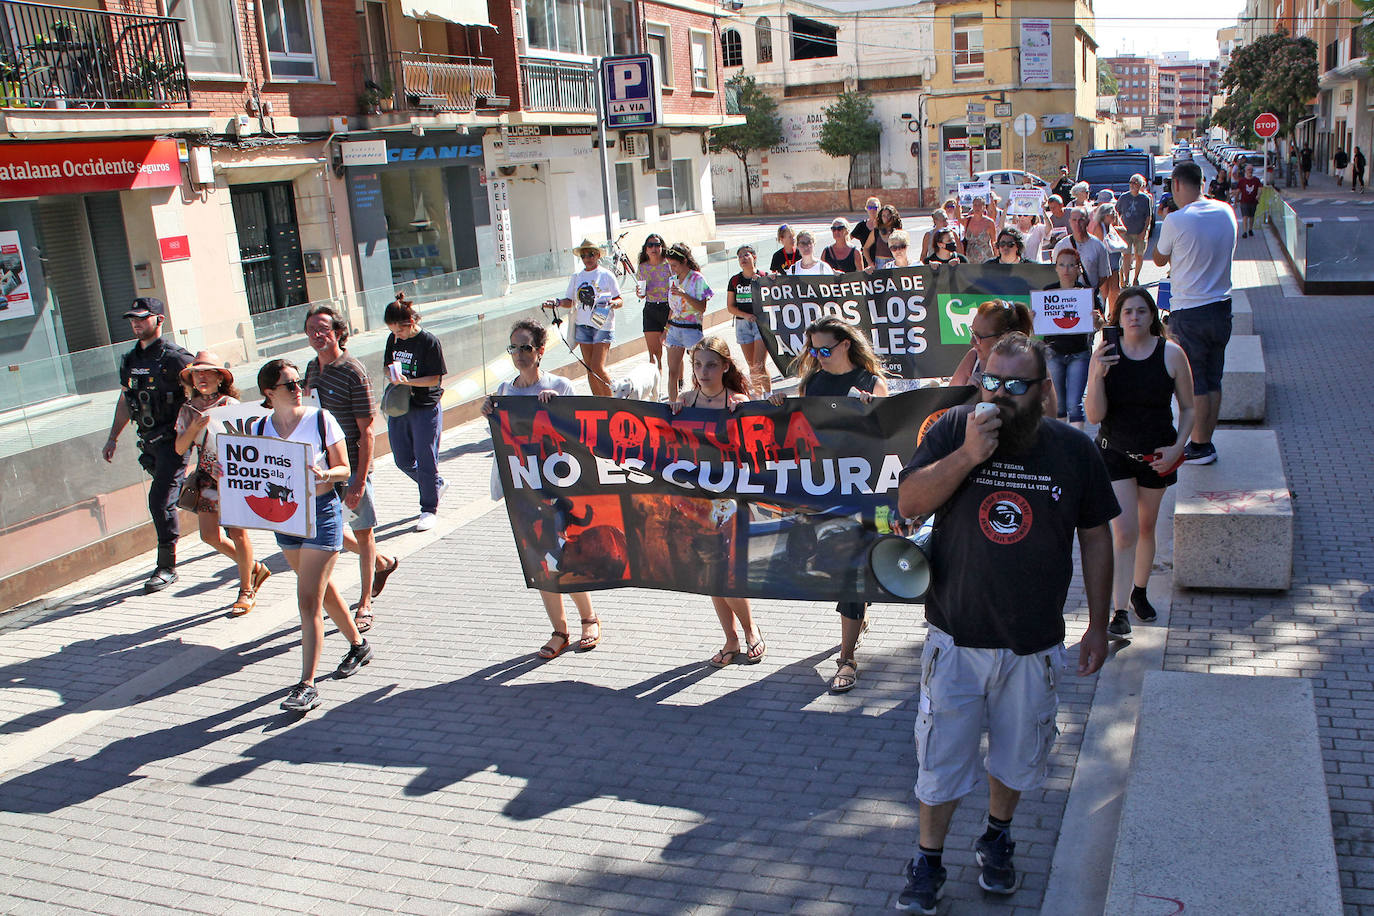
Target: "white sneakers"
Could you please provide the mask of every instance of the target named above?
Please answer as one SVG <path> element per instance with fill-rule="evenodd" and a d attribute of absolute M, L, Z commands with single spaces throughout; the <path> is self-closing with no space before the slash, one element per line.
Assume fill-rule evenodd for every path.
<path fill-rule="evenodd" d="M 417 532 L 424 532 L 433 529 L 437 523 L 437 519 L 435 513 L 421 513 L 413 529 Z"/>

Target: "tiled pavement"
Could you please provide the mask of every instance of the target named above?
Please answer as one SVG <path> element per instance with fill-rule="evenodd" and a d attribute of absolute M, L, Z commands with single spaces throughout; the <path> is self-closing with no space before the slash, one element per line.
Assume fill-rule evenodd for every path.
<path fill-rule="evenodd" d="M 446 433 L 444 472 L 453 484 L 437 532 L 408 534 L 414 491 L 388 463 L 378 471 L 385 551 L 402 553 L 404 565 L 379 603 L 375 662 L 348 682 L 321 681 L 325 705 L 302 722 L 277 712 L 276 703 L 299 670 L 291 576 L 269 580 L 263 607 L 245 619 L 223 617 L 234 590 L 223 561 L 198 549 L 175 588 L 151 598 L 138 592 L 146 557 L 83 583 L 74 599 L 0 619 L 0 825 L 12 828 L 0 853 L 0 909 L 14 912 L 176 910 L 203 912 L 348 911 L 852 912 L 891 908 L 914 835 L 912 728 L 921 632 L 916 608 L 881 605 L 863 651 L 859 689 L 838 698 L 825 693 L 839 627 L 830 608 L 797 602 L 754 602 L 770 646 L 762 665 L 716 671 L 703 664 L 721 638 L 706 598 L 630 589 L 594 595 L 606 632 L 600 649 L 541 665 L 531 654 L 549 628 L 535 595 L 523 588 L 505 513 L 486 498 L 490 450 L 480 424 Z M 1368 419 L 1329 408 L 1349 401 L 1361 326 L 1347 300 L 1289 302 L 1251 291 L 1274 378 L 1270 404 L 1299 497 L 1299 588 L 1275 599 L 1176 595 L 1168 664 L 1175 668 L 1223 663 L 1322 676 L 1322 702 L 1344 711 L 1323 721 L 1348 900 L 1357 902 L 1368 870 L 1362 837 L 1370 819 L 1358 720 L 1373 696 L 1357 625 L 1337 627 L 1332 610 L 1354 624 L 1367 612 L 1368 537 L 1357 537 L 1359 465 L 1302 431 L 1340 433 L 1347 445 L 1369 440 Z M 984 810 L 981 788 L 957 814 L 948 847 L 947 913 L 1038 911 L 1096 681 L 1066 676 L 1050 785 L 1023 800 L 1014 828 L 1027 885 L 1008 901 L 978 892 L 970 845 Z M 1311 450 L 1312 482 L 1293 475 L 1293 448 Z M 1081 582 L 1070 594 L 1070 644 L 1081 629 Z M 347 595 L 356 592 L 356 566 L 346 557 L 336 574 Z M 1349 373 L 1316 352 L 1325 341 L 1351 361 Z M 1317 500 L 1347 526 L 1335 532 L 1315 518 Z M 343 654 L 340 639 L 326 641 L 325 665 Z M 1292 645 L 1282 658 L 1252 657 L 1274 646 Z M 1336 678 L 1360 681 L 1332 696 Z"/>

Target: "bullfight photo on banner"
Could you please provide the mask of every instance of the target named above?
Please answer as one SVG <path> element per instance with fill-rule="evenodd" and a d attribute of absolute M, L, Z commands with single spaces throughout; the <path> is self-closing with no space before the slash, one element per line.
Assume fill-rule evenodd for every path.
<path fill-rule="evenodd" d="M 914 526 L 896 513 L 898 477 L 926 429 L 948 408 L 969 401 L 974 389 L 965 386 L 906 392 L 866 404 L 852 398 L 794 398 L 777 407 L 766 401 L 744 403 L 734 413 L 686 408 L 674 415 L 666 404 L 581 397 L 558 397 L 546 403 L 528 397 L 495 398 L 490 420 L 497 467 L 527 586 L 548 591 L 570 592 L 633 586 L 713 595 L 831 600 L 899 601 L 877 584 L 868 568 L 869 551 L 880 538 L 909 534 Z"/>
<path fill-rule="evenodd" d="M 219 481 L 220 524 L 224 526 L 267 530 L 307 539 L 315 534 L 314 478 L 310 469 L 311 445 L 271 437 L 235 435 L 220 432 L 216 439 L 217 455 L 222 475 Z"/>
<path fill-rule="evenodd" d="M 980 304 L 994 298 L 1030 304 L 1031 293 L 1055 284 L 1057 277 L 1052 266 L 1036 264 L 951 264 L 936 270 L 926 267 L 894 268 L 829 276 L 776 276 L 760 279 L 756 311 L 759 327 L 772 360 L 784 375 L 795 375 L 799 355 L 805 346 L 806 327 L 822 317 L 835 316 L 863 330 L 885 372 L 893 378 L 911 380 L 950 377 L 972 345 L 972 320 Z"/>

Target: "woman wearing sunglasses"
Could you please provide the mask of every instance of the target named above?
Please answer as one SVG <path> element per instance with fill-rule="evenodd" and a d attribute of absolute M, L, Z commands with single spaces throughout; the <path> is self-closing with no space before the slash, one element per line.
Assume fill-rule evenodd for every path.
<path fill-rule="evenodd" d="M 1111 523 L 1115 553 L 1112 616 L 1107 632 L 1122 638 L 1132 633 L 1127 604 L 1143 622 L 1153 621 L 1158 616 L 1148 600 L 1147 587 L 1156 552 L 1155 528 L 1165 489 L 1173 484 L 1194 422 L 1194 391 L 1190 365 L 1182 348 L 1165 338 L 1159 308 L 1146 288 L 1135 286 L 1124 289 L 1109 312 L 1111 324 L 1121 328 L 1119 349 L 1104 340 L 1092 351 L 1084 409 L 1089 422 L 1099 424 L 1098 443 L 1122 511 Z M 1173 424 L 1173 401 L 1178 406 L 1178 425 Z"/>
<path fill-rule="evenodd" d="M 663 342 L 669 315 L 668 290 L 672 271 L 664 257 L 666 246 L 662 237 L 656 234 L 651 234 L 645 239 L 638 257 L 637 279 L 636 290 L 643 303 L 643 332 L 651 362 L 662 370 Z"/>
<path fill-rule="evenodd" d="M 987 203 L 982 197 L 972 199 L 970 212 L 964 223 L 964 251 L 971 263 L 984 263 L 994 257 L 994 250 L 996 223 L 987 215 Z"/>
<path fill-rule="evenodd" d="M 343 431 L 329 412 L 302 404 L 303 386 L 296 366 L 286 359 L 273 359 L 262 367 L 256 380 L 264 398 L 263 405 L 273 411 L 255 427 L 256 434 L 307 444 L 311 457 L 310 472 L 315 482 L 315 535 L 305 538 L 276 533 L 275 538 L 291 569 L 297 574 L 297 595 L 302 635 L 302 678 L 280 705 L 283 710 L 306 712 L 318 706 L 320 701 L 314 682 L 323 645 L 322 607 L 351 646 L 334 675 L 346 679 L 372 660 L 372 649 L 360 633 L 331 577 L 336 558 L 343 547 L 342 502 L 335 485 L 348 482 L 350 472 Z"/>
<path fill-rule="evenodd" d="M 537 320 L 523 319 L 512 324 L 507 350 L 517 371 L 516 377 L 499 385 L 494 397 L 533 396 L 546 403 L 556 396 L 571 396 L 575 392 L 568 379 L 542 371 L 541 364 L 548 338 L 547 328 Z M 562 594 L 541 590 L 540 596 L 553 629 L 551 636 L 537 652 L 541 659 L 550 660 L 558 656 L 572 644 Z M 592 650 L 599 644 L 601 635 L 598 617 L 594 614 L 588 592 L 568 594 L 580 615 L 581 633 L 575 651 L 583 652 Z M 494 408 L 493 398 L 488 397 L 481 408 L 484 416 L 490 416 Z"/>
<path fill-rule="evenodd" d="M 862 331 L 835 317 L 826 317 L 812 323 L 806 330 L 806 346 L 797 365 L 800 378 L 798 394 L 802 396 L 845 397 L 856 390 L 860 400 L 867 404 L 875 397 L 887 397 L 888 389 L 881 366 Z M 862 635 L 867 629 L 866 602 L 840 601 L 835 608 L 841 617 L 841 642 L 836 671 L 829 688 L 836 693 L 848 692 L 855 686 L 859 669 L 856 660 L 856 651 Z M 773 395 L 772 402 L 781 405 L 782 395 Z"/>
<path fill-rule="evenodd" d="M 934 230 L 932 242 L 932 252 L 923 260 L 926 265 L 937 269 L 944 265 L 952 263 L 968 263 L 968 259 L 958 252 L 959 244 L 956 234 L 950 227 Z"/>
<path fill-rule="evenodd" d="M 803 230 L 797 236 L 797 245 L 801 255 L 800 259 L 785 272 L 794 275 L 806 275 L 833 276 L 839 271 L 818 257 L 815 250 L 815 241 L 813 233 L 809 230 Z"/>
<path fill-rule="evenodd" d="M 997 234 L 996 249 L 997 255 L 984 263 L 990 264 L 1015 264 L 1030 263 L 1025 257 L 1025 240 L 1019 229 L 1012 227 L 1005 227 Z"/>
<path fill-rule="evenodd" d="M 980 384 L 984 368 L 995 344 L 1008 333 L 1017 332 L 1031 336 L 1033 329 L 1033 318 L 1028 306 L 1022 303 L 1005 300 L 987 300 L 977 308 L 970 329 L 973 345 L 949 381 L 951 386 Z M 1052 386 L 1042 386 L 1045 416 L 1056 416 L 1058 401 Z"/>
<path fill-rule="evenodd" d="M 825 248 L 821 255 L 821 260 L 834 269 L 836 273 L 844 273 L 855 272 L 861 269 L 863 265 L 862 251 L 851 243 L 849 224 L 844 218 L 837 218 L 832 221 L 831 228 L 833 243 Z"/>

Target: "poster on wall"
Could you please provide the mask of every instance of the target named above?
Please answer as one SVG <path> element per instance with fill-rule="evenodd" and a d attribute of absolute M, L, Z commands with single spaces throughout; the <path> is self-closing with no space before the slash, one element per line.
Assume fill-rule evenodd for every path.
<path fill-rule="evenodd" d="M 28 276 L 23 260 L 19 232 L 12 230 L 0 231 L 0 320 L 28 317 L 35 314 Z"/>
<path fill-rule="evenodd" d="M 222 473 L 219 482 L 220 521 L 224 526 L 266 530 L 297 537 L 310 538 L 315 532 L 314 478 L 310 469 L 311 445 L 263 436 L 230 435 L 221 433 L 216 438 L 217 457 Z"/>
<path fill-rule="evenodd" d="M 1021 84 L 1046 83 L 1051 82 L 1051 60 L 1052 42 L 1051 21 L 1047 19 L 1021 19 L 1020 59 Z"/>

